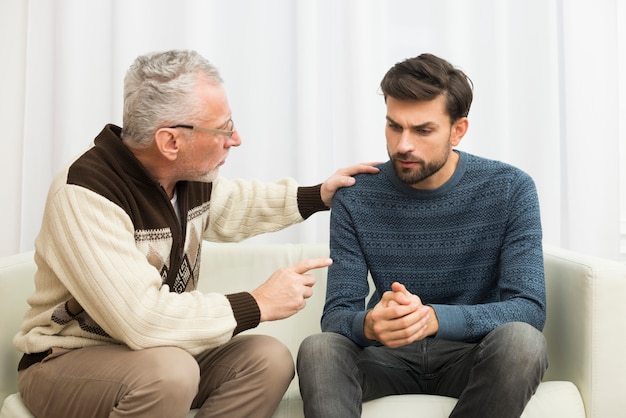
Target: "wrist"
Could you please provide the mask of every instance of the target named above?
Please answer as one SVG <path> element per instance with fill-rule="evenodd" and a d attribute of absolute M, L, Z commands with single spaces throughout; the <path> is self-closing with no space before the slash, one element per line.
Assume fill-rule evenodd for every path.
<path fill-rule="evenodd" d="M 363 332 L 365 337 L 369 340 L 377 341 L 377 338 L 374 332 L 373 321 L 371 318 L 371 310 L 366 313 L 363 323 Z"/>
<path fill-rule="evenodd" d="M 437 315 L 433 307 L 429 305 L 425 305 L 429 308 L 430 311 L 429 318 L 427 325 L 427 336 L 434 336 L 437 334 L 439 326 Z"/>
<path fill-rule="evenodd" d="M 330 208 L 323 202 L 321 189 L 322 185 L 318 184 L 319 185 L 309 187 L 299 186 L 297 192 L 297 196 L 298 206 L 301 216 L 306 219 L 316 212 L 328 210 Z"/>

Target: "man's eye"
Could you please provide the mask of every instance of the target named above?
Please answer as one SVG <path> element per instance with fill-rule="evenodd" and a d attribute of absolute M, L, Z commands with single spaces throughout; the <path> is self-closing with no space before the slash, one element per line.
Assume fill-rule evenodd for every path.
<path fill-rule="evenodd" d="M 431 134 L 432 132 L 432 130 L 430 129 L 418 129 L 417 132 L 419 135 L 426 136 Z"/>
<path fill-rule="evenodd" d="M 400 125 L 392 123 L 389 123 L 388 125 L 391 130 L 396 131 L 402 131 L 402 127 Z"/>

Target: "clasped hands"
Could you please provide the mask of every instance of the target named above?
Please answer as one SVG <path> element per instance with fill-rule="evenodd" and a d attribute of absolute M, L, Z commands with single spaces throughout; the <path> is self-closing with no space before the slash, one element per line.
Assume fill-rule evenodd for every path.
<path fill-rule="evenodd" d="M 386 291 L 374 308 L 367 313 L 364 322 L 364 331 L 366 338 L 378 341 L 386 346 L 394 348 L 409 344 L 435 334 L 438 329 L 438 321 L 433 308 L 427 305 L 423 305 L 419 297 L 409 292 L 404 285 L 394 281 L 390 291 Z"/>

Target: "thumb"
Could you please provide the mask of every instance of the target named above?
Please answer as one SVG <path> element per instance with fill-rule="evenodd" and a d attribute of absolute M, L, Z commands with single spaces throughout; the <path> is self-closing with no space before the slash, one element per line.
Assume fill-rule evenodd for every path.
<path fill-rule="evenodd" d="M 394 294 L 394 299 L 400 304 L 410 304 L 410 298 L 412 295 L 406 288 L 402 283 L 394 282 L 391 287 Z"/>
<path fill-rule="evenodd" d="M 402 284 L 398 282 L 394 282 L 391 286 L 392 291 L 395 292 L 404 293 L 408 295 L 409 293 L 405 286 Z"/>

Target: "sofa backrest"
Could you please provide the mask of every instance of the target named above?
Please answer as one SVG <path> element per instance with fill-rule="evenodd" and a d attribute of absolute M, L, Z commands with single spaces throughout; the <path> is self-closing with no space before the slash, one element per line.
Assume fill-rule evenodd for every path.
<path fill-rule="evenodd" d="M 328 246 L 323 244 L 214 244 L 205 242 L 203 246 L 202 260 L 199 284 L 199 290 L 206 292 L 216 292 L 224 294 L 245 291 L 252 291 L 270 277 L 272 273 L 279 269 L 310 258 L 328 257 Z M 285 320 L 261 323 L 258 327 L 246 332 L 258 334 L 268 334 L 276 337 L 289 347 L 295 357 L 301 341 L 310 334 L 320 332 L 320 320 L 325 298 L 327 268 L 322 268 L 308 272 L 317 278 L 313 296 L 307 300 L 307 305 L 303 310 Z"/>

